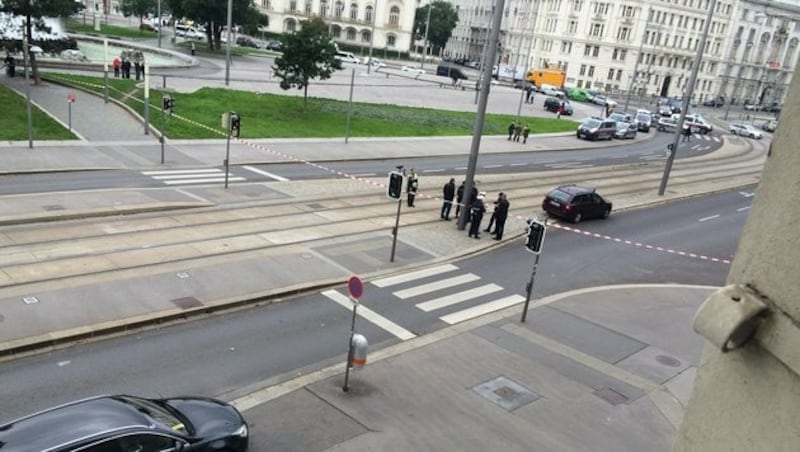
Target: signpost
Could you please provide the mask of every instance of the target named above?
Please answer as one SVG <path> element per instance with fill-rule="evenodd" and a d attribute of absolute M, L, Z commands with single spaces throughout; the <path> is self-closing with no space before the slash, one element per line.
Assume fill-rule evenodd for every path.
<path fill-rule="evenodd" d="M 67 95 L 68 109 L 68 127 L 70 133 L 71 131 L 71 126 L 72 110 L 72 106 L 75 101 L 75 95 L 71 93 Z"/>
<path fill-rule="evenodd" d="M 529 306 L 533 291 L 534 282 L 545 237 L 547 224 L 547 218 L 543 222 L 536 219 L 528 219 L 528 230 L 526 240 L 525 247 L 536 255 L 530 279 L 526 286 L 526 298 L 521 318 L 521 322 L 525 323 Z"/>
<path fill-rule="evenodd" d="M 353 338 L 355 334 L 355 325 L 356 313 L 360 298 L 363 294 L 363 282 L 359 277 L 354 275 L 349 278 L 348 283 L 348 289 L 350 294 L 350 298 L 353 303 L 353 308 L 350 334 L 348 342 L 348 351 L 345 378 L 343 388 L 344 393 L 349 391 L 348 385 L 350 368 L 352 367 L 354 349 L 353 348 Z"/>
<path fill-rule="evenodd" d="M 393 240 L 390 258 L 390 262 L 394 262 L 399 225 L 399 221 L 402 202 L 402 186 L 405 173 L 403 165 L 401 165 L 396 167 L 396 171 L 389 172 L 389 180 L 387 194 L 388 197 L 397 201 L 397 208 L 395 225 L 392 231 Z"/>

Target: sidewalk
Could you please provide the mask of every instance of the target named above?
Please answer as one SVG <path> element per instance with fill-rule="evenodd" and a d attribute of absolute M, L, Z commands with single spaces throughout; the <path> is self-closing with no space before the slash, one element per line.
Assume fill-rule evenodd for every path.
<path fill-rule="evenodd" d="M 251 425 L 251 450 L 314 451 L 414 450 L 509 451 L 669 451 L 690 395 L 704 340 L 691 329 L 693 313 L 714 288 L 672 285 L 599 287 L 574 291 L 539 300 L 528 314 L 527 323 L 519 323 L 520 305 L 370 353 L 366 367 L 351 374 L 348 393 L 343 392 L 344 362 L 326 368 L 243 396 L 233 401 Z"/>

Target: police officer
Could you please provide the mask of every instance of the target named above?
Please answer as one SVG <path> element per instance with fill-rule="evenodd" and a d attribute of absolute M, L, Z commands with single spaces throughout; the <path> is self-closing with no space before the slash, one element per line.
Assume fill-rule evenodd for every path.
<path fill-rule="evenodd" d="M 414 201 L 416 193 L 418 189 L 418 178 L 415 169 L 412 168 L 408 177 L 407 184 L 407 201 L 408 207 L 414 207 Z"/>
<path fill-rule="evenodd" d="M 507 195 L 501 193 L 500 199 L 497 202 L 494 212 L 493 217 L 494 215 L 496 223 L 495 230 L 495 235 L 494 240 L 502 240 L 504 230 L 504 226 L 507 218 L 510 205 L 507 199 Z"/>
<path fill-rule="evenodd" d="M 443 197 L 444 201 L 441 209 L 440 218 L 445 220 L 450 221 L 449 217 L 456 189 L 455 184 L 455 179 L 451 178 L 448 183 L 445 184 L 443 188 Z"/>
<path fill-rule="evenodd" d="M 470 222 L 469 236 L 480 240 L 479 230 L 480 232 L 480 223 L 486 210 L 484 202 L 485 196 L 485 192 L 481 192 L 471 205 L 470 210 L 471 217 Z"/>

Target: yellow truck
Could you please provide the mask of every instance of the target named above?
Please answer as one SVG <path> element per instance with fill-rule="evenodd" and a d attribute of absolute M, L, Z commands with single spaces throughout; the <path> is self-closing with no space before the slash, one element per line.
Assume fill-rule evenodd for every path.
<path fill-rule="evenodd" d="M 563 89 L 566 78 L 565 72 L 559 69 L 553 69 L 546 68 L 542 69 L 534 69 L 528 72 L 526 76 L 526 80 L 536 85 L 537 89 L 541 89 L 543 85 L 549 85 L 558 88 Z"/>

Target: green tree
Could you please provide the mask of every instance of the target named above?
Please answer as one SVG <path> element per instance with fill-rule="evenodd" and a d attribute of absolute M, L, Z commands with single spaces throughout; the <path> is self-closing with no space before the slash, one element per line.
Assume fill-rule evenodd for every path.
<path fill-rule="evenodd" d="M 155 0 L 121 0 L 120 10 L 125 17 L 133 16 L 138 17 L 140 21 L 140 26 L 142 23 L 142 18 L 148 13 L 152 12 L 156 9 Z"/>
<path fill-rule="evenodd" d="M 433 53 L 437 55 L 450 38 L 453 30 L 458 22 L 458 14 L 449 1 L 437 0 L 423 7 L 416 8 L 414 23 L 414 29 L 417 39 L 424 39 L 428 15 L 428 8 L 431 8 L 430 21 L 430 25 L 428 28 L 428 41 L 433 47 Z"/>
<path fill-rule="evenodd" d="M 24 33 L 29 43 L 34 44 L 32 37 L 32 30 L 35 23 L 36 29 L 49 30 L 42 17 L 67 17 L 83 9 L 83 5 L 73 0 L 2 0 L 0 3 L 0 11 L 25 18 L 25 24 Z M 38 64 L 35 58 L 35 54 L 31 53 L 29 55 L 34 83 L 38 85 L 41 82 L 38 71 Z"/>
<path fill-rule="evenodd" d="M 222 32 L 227 23 L 227 1 L 215 0 L 167 0 L 167 5 L 175 18 L 186 17 L 205 25 L 207 42 L 210 50 L 220 49 Z M 260 18 L 262 14 L 256 9 L 252 0 L 231 0 L 232 4 L 232 21 L 234 25 L 250 24 L 255 17 L 260 21 L 265 20 Z"/>
<path fill-rule="evenodd" d="M 285 90 L 294 87 L 304 90 L 304 108 L 307 102 L 307 92 L 309 81 L 317 78 L 321 80 L 329 79 L 334 71 L 342 69 L 341 62 L 335 57 L 337 48 L 332 40 L 328 30 L 328 25 L 319 17 L 308 21 L 302 22 L 300 31 L 284 35 L 282 39 L 283 54 L 275 60 L 275 64 L 272 68 L 276 76 L 281 79 L 280 87 Z"/>

